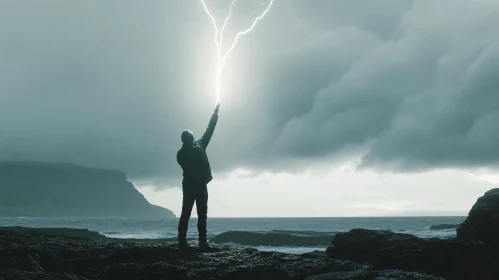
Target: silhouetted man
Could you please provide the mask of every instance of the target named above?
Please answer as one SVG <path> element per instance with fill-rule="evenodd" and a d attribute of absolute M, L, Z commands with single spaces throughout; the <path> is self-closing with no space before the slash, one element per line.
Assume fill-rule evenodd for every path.
<path fill-rule="evenodd" d="M 194 140 L 192 132 L 188 130 L 184 130 L 181 135 L 182 147 L 177 154 L 177 161 L 183 170 L 183 179 L 182 183 L 183 199 L 182 211 L 178 227 L 178 238 L 180 246 L 188 246 L 186 238 L 188 227 L 188 223 L 194 203 L 196 202 L 198 218 L 199 247 L 208 247 L 206 236 L 207 232 L 206 228 L 208 195 L 207 185 L 212 179 L 211 169 L 206 152 L 207 147 L 213 134 L 218 118 L 218 113 L 220 104 L 217 105 L 206 130 L 202 137 L 198 140 Z"/>

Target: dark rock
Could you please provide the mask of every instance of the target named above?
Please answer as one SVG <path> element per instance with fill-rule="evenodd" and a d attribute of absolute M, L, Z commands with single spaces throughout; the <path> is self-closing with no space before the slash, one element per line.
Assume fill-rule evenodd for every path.
<path fill-rule="evenodd" d="M 487 243 L 489 245 L 499 247 L 499 187 L 488 191 L 481 197 L 476 202 L 471 209 L 467 218 L 456 230 L 458 239 L 469 241 L 479 241 Z"/>
<path fill-rule="evenodd" d="M 63 228 L 30 228 L 18 226 L 13 227 L 0 227 L 0 231 L 7 231 L 19 233 L 25 233 L 34 232 L 50 234 L 62 236 L 71 237 L 86 238 L 94 240 L 104 240 L 107 238 L 99 233 L 94 231 L 90 231 L 87 229 Z"/>
<path fill-rule="evenodd" d="M 320 275 L 312 276 L 305 279 L 310 280 L 340 280 L 344 279 L 359 280 L 365 279 L 382 280 L 444 280 L 444 278 L 422 274 L 417 272 L 410 272 L 398 270 L 393 270 L 371 271 L 365 270 L 367 271 L 347 271 L 333 272 Z"/>
<path fill-rule="evenodd" d="M 303 253 L 309 255 L 321 256 L 325 256 L 327 255 L 325 251 L 314 250 L 314 251 L 307 253 Z"/>
<path fill-rule="evenodd" d="M 176 243 L 162 242 L 125 242 L 93 241 L 85 238 L 57 236 L 52 234 L 35 232 L 18 233 L 0 230 L 0 279 L 4 280 L 25 279 L 29 280 L 40 279 L 75 280 L 106 279 L 145 279 L 149 280 L 160 279 L 260 279 L 305 279 L 309 276 L 321 275 L 319 279 L 395 279 L 393 275 L 405 276 L 420 275 L 420 278 L 397 278 L 401 279 L 439 279 L 418 274 L 395 271 L 377 271 L 370 265 L 335 259 L 324 256 L 316 256 L 312 254 L 292 255 L 274 252 L 263 252 L 250 248 L 214 245 L 212 249 L 202 250 L 195 247 L 183 250 Z M 344 272 L 344 274 L 326 274 L 333 272 Z"/>
<path fill-rule="evenodd" d="M 337 234 L 333 239 L 332 246 L 327 249 L 327 254 L 331 257 L 351 260 L 356 262 L 373 264 L 377 269 L 400 269 L 410 271 L 416 271 L 432 275 L 437 275 L 449 279 L 499 279 L 499 268 L 497 264 L 498 256 L 496 250 L 482 243 L 470 242 L 461 242 L 456 239 L 423 239 L 407 234 L 394 233 L 389 231 L 354 229 L 349 232 Z"/>
<path fill-rule="evenodd" d="M 88 279 L 80 276 L 68 273 L 61 274 L 59 273 L 52 273 L 34 272 L 30 272 L 20 271 L 12 269 L 7 269 L 0 271 L 0 279 L 11 280 L 86 280 Z"/>
<path fill-rule="evenodd" d="M 70 164 L 43 163 L 31 162 L 0 162 L 0 216 L 8 216 L 15 217 L 24 216 L 89 217 L 176 217 L 170 210 L 149 203 L 145 198 L 127 179 L 124 173 L 119 171 L 90 168 L 86 168 Z"/>

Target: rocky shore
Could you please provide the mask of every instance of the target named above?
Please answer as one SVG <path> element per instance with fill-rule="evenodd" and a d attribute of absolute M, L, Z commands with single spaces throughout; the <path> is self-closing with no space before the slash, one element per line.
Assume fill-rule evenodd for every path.
<path fill-rule="evenodd" d="M 272 252 L 261 252 L 255 249 L 217 245 L 208 250 L 200 250 L 195 247 L 188 249 L 180 249 L 174 242 L 136 242 L 93 240 L 88 238 L 63 236 L 33 231 L 21 233 L 0 229 L 0 280 L 24 280 L 46 279 L 69 280 L 102 279 L 201 279 L 379 279 L 435 280 L 440 278 L 415 272 L 407 272 L 399 270 L 376 270 L 371 265 L 310 254 L 294 255 Z"/>
<path fill-rule="evenodd" d="M 446 279 L 467 279 L 486 280 L 499 279 L 498 253 L 495 249 L 480 242 L 463 242 L 456 239 L 421 239 L 408 234 L 393 233 L 388 231 L 377 231 L 356 229 L 346 233 L 337 234 L 333 240 L 333 245 L 327 249 L 328 256 L 337 259 L 346 259 L 362 263 L 368 263 L 379 269 L 399 269 L 420 272 L 440 276 Z"/>
<path fill-rule="evenodd" d="M 421 272 L 442 277 L 446 279 L 481 280 L 499 280 L 499 189 L 492 189 L 479 198 L 470 211 L 466 220 L 457 227 L 457 237 L 450 239 L 423 239 L 407 234 L 403 234 L 386 231 L 377 231 L 357 229 L 335 235 L 331 246 L 326 250 L 329 257 L 337 259 L 345 259 L 362 263 L 368 263 L 379 269 L 398 269 Z"/>
<path fill-rule="evenodd" d="M 184 249 L 179 248 L 176 242 L 156 240 L 123 240 L 107 238 L 97 233 L 85 230 L 63 229 L 29 229 L 16 227 L 0 229 L 0 280 L 23 279 L 66 279 L 70 280 L 109 279 L 303 279 L 409 280 L 444 279 L 488 280 L 499 279 L 499 189 L 493 189 L 477 200 L 465 222 L 457 227 L 457 238 L 447 239 L 423 239 L 407 234 L 395 233 L 388 231 L 356 229 L 335 235 L 325 254 L 312 253 L 295 255 L 273 252 L 263 252 L 250 248 L 216 245 L 208 250 L 201 250 L 195 247 Z"/>

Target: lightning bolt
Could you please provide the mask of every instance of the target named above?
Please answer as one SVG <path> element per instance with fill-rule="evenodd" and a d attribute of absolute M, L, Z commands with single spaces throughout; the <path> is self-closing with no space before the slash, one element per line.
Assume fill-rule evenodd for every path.
<path fill-rule="evenodd" d="M 240 37 L 245 35 L 253 30 L 259 20 L 263 19 L 268 12 L 269 12 L 274 0 L 270 0 L 270 1 L 267 7 L 262 13 L 261 15 L 254 19 L 252 25 L 248 28 L 244 30 L 237 33 L 235 39 L 225 53 L 222 53 L 222 45 L 224 38 L 223 33 L 232 15 L 232 9 L 237 0 L 232 0 L 229 10 L 229 14 L 225 19 L 222 27 L 219 32 L 218 26 L 215 19 L 209 10 L 206 4 L 205 0 L 201 0 L 201 2 L 207 15 L 208 15 L 212 22 L 215 30 L 215 34 L 214 39 L 216 45 L 217 55 L 216 82 L 216 91 L 217 103 L 219 102 L 220 94 L 221 73 L 225 65 L 226 61 L 230 54 L 234 49 L 237 44 Z"/>
<path fill-rule="evenodd" d="M 265 3 L 260 3 L 257 7 L 251 14 L 252 15 L 254 15 L 264 4 Z"/>

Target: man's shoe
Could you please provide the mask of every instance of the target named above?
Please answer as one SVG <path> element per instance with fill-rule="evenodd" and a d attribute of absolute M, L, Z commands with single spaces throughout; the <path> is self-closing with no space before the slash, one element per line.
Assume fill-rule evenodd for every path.
<path fill-rule="evenodd" d="M 209 249 L 210 247 L 210 246 L 206 239 L 200 239 L 199 242 L 199 247 L 202 249 Z"/>
<path fill-rule="evenodd" d="M 185 239 L 179 239 L 179 247 L 182 248 L 188 248 L 190 247 L 188 243 Z"/>

